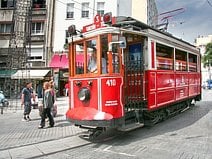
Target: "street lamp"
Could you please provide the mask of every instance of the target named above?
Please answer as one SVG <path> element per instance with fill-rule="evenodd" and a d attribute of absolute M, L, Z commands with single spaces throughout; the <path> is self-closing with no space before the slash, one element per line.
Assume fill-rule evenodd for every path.
<path fill-rule="evenodd" d="M 209 79 L 211 82 L 211 63 L 212 59 L 208 59 L 208 67 Z"/>

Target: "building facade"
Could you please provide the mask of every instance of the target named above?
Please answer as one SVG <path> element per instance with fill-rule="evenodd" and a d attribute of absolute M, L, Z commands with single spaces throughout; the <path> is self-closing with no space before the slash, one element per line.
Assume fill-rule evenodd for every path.
<path fill-rule="evenodd" d="M 44 79 L 47 74 L 51 74 L 50 70 L 48 66 L 49 61 L 52 55 L 52 34 L 53 30 L 54 8 L 55 1 L 45 0 L 0 0 L 0 64 L 1 68 L 0 70 L 2 74 L 0 74 L 0 89 L 6 92 L 12 88 L 13 90 L 16 89 L 18 90 L 23 80 L 32 80 L 35 88 L 38 83 Z M 10 72 L 13 72 L 9 75 L 4 72 Z M 17 65 L 14 65 L 16 61 Z M 12 65 L 8 65 L 9 62 Z M 9 79 L 4 79 L 7 77 Z"/>
<path fill-rule="evenodd" d="M 195 46 L 197 46 L 200 50 L 200 52 L 202 56 L 204 55 L 206 50 L 206 45 L 211 42 L 212 42 L 212 35 L 207 35 L 209 36 L 200 36 L 195 39 Z M 211 72 L 212 68 L 210 66 L 205 68 L 203 66 L 203 64 L 201 69 L 202 71 L 202 81 L 203 83 L 209 79 L 210 79 L 212 74 Z"/>

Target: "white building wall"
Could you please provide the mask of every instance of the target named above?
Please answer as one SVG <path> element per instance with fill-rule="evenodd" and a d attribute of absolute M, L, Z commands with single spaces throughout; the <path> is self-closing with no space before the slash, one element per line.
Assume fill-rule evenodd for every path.
<path fill-rule="evenodd" d="M 76 0 L 78 1 L 67 0 L 66 3 L 61 3 L 60 1 L 56 1 L 55 12 L 55 25 L 54 34 L 53 51 L 56 52 L 64 51 L 65 38 L 66 34 L 65 35 L 65 30 L 67 30 L 70 25 L 74 24 L 78 30 L 81 30 L 83 25 L 84 26 L 93 23 L 94 16 L 96 15 L 97 5 L 96 7 L 97 2 L 105 2 L 105 7 L 104 5 L 105 12 L 112 12 L 113 17 L 114 16 L 117 16 L 117 0 Z M 66 4 L 69 3 L 74 3 L 74 18 L 72 19 L 67 19 L 66 16 Z M 82 6 L 81 3 L 84 2 L 89 2 L 89 17 L 87 18 L 82 18 L 81 15 L 81 10 Z"/>
<path fill-rule="evenodd" d="M 132 3 L 132 17 L 143 22 L 147 24 L 147 2 L 146 0 L 140 1 L 142 0 L 133 0 Z"/>
<path fill-rule="evenodd" d="M 132 17 L 132 10 L 135 8 L 132 8 L 132 4 L 134 0 L 118 0 L 117 4 L 117 8 L 116 8 L 117 12 L 116 16 L 123 16 Z M 115 5 L 113 6 L 116 7 Z"/>
<path fill-rule="evenodd" d="M 75 1 L 69 0 L 65 0 L 67 1 L 56 1 L 55 13 L 54 38 L 53 47 L 53 51 L 56 52 L 64 51 L 65 37 L 65 30 L 67 30 L 70 25 L 74 24 L 78 30 L 81 30 L 83 26 L 93 23 L 93 19 L 97 12 L 97 2 L 103 2 L 105 3 L 104 8 L 105 13 L 110 12 L 112 12 L 113 17 L 114 16 L 129 16 L 134 18 L 147 24 L 148 20 L 148 5 L 147 1 L 153 1 L 155 5 L 155 0 L 73 0 Z M 89 18 L 82 18 L 81 15 L 81 11 L 82 5 L 80 4 L 84 2 L 89 2 Z M 67 19 L 66 16 L 66 11 L 67 3 L 74 3 L 74 18 L 72 19 Z M 149 8 L 151 13 L 151 10 L 156 8 L 157 10 L 156 6 L 152 5 L 150 6 L 154 6 Z"/>

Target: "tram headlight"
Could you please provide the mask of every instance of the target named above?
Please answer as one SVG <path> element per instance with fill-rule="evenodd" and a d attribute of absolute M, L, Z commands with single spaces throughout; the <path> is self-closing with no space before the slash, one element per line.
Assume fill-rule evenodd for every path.
<path fill-rule="evenodd" d="M 86 88 L 81 88 L 83 89 L 80 89 L 78 93 L 78 97 L 80 101 L 88 101 L 90 98 L 90 90 Z"/>

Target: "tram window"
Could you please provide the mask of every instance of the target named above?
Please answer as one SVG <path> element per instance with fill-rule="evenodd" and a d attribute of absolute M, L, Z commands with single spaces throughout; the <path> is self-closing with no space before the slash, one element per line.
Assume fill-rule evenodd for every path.
<path fill-rule="evenodd" d="M 98 72 L 97 67 L 97 62 L 98 64 L 97 59 L 97 55 L 96 44 L 96 40 L 92 40 L 94 39 L 87 41 L 86 40 L 87 54 L 87 72 L 90 73 L 96 73 Z"/>
<path fill-rule="evenodd" d="M 175 52 L 175 59 L 176 57 L 175 63 L 175 67 L 176 71 L 187 71 L 187 53 L 184 51 L 183 51 L 176 49 Z"/>
<path fill-rule="evenodd" d="M 141 43 L 139 43 L 135 44 L 129 45 L 129 58 L 126 60 L 130 61 L 126 63 L 128 69 L 136 71 L 137 70 L 139 71 L 141 67 L 141 59 L 142 61 L 141 57 L 143 53 L 142 54 L 143 48 L 143 47 Z"/>
<path fill-rule="evenodd" d="M 113 69 L 113 73 L 119 73 L 120 71 L 119 63 L 120 64 L 118 49 L 119 51 L 119 44 L 114 44 L 113 47 L 112 53 L 113 57 L 112 55 L 113 59 L 112 60 Z"/>
<path fill-rule="evenodd" d="M 84 47 L 83 43 L 79 43 L 81 44 L 75 45 L 76 54 L 75 59 L 76 64 L 75 62 L 76 75 L 77 74 L 83 74 L 84 72 Z"/>
<path fill-rule="evenodd" d="M 192 72 L 197 72 L 197 55 L 191 54 L 189 52 L 189 71 Z"/>
<path fill-rule="evenodd" d="M 157 65 L 157 69 L 160 70 L 173 70 L 173 48 L 157 43 L 156 46 L 156 53 Z"/>

